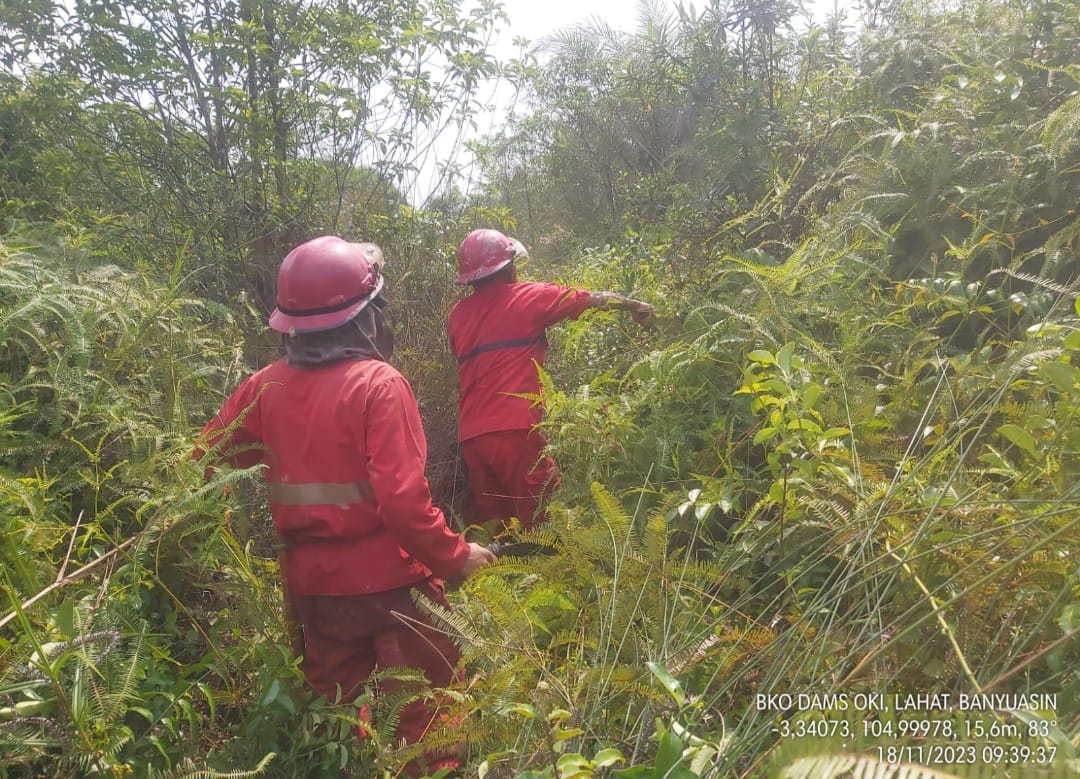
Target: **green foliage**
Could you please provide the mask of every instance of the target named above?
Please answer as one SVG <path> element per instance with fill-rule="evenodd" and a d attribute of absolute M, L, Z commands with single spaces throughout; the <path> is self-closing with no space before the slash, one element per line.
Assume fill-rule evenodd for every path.
<path fill-rule="evenodd" d="M 121 271 L 63 243 L 32 245 L 12 235 L 0 249 L 0 334 L 4 346 L 0 470 L 0 549 L 4 608 L 0 618 L 0 767 L 7 775 L 126 776 L 294 775 L 300 764 L 306 776 L 329 775 L 354 757 L 355 711 L 316 701 L 280 640 L 283 629 L 275 563 L 257 557 L 258 534 L 245 543 L 234 536 L 220 492 L 226 482 L 241 483 L 242 473 L 203 485 L 201 469 L 188 460 L 193 429 L 215 411 L 223 393 L 236 379 L 242 354 L 236 321 L 226 310 L 183 293 L 180 287 Z"/>
<path fill-rule="evenodd" d="M 377 775 L 456 740 L 465 721 L 472 750 L 464 772 L 490 778 L 974 775 L 969 766 L 886 766 L 876 747 L 920 745 L 918 738 L 839 742 L 791 735 L 828 711 L 778 711 L 756 705 L 759 693 L 1056 693 L 1056 711 L 947 715 L 997 730 L 1000 746 L 1055 748 L 1054 772 L 1072 772 L 1080 730 L 1080 516 L 1077 506 L 1080 310 L 1077 298 L 1077 2 L 984 2 L 942 8 L 863 3 L 868 28 L 792 28 L 787 4 L 709 3 L 700 11 L 643 5 L 639 31 L 570 30 L 542 46 L 548 67 L 530 72 L 537 111 L 480 152 L 490 185 L 484 194 L 446 192 L 426 211 L 406 205 L 398 189 L 411 162 L 410 121 L 385 135 L 354 118 L 397 108 L 425 123 L 466 95 L 491 64 L 477 54 L 493 7 L 467 19 L 435 3 L 397 4 L 361 19 L 351 11 L 247 5 L 209 8 L 145 5 L 145 26 L 81 9 L 68 20 L 88 44 L 76 52 L 54 35 L 49 4 L 4 11 L 1 43 L 10 75 L 2 85 L 0 167 L 5 219 L 65 214 L 72 242 L 10 238 L 0 254 L 0 548 L 7 616 L 0 615 L 0 771 L 21 775 Z M 264 508 L 248 473 L 208 483 L 186 457 L 192 433 L 246 368 L 237 315 L 188 293 L 210 285 L 221 300 L 235 291 L 234 274 L 260 279 L 288 242 L 310 229 L 354 231 L 385 246 L 399 364 L 416 388 L 432 445 L 431 481 L 442 502 L 461 508 L 454 425 L 454 367 L 443 346 L 455 247 L 465 231 L 487 224 L 522 236 L 535 256 L 526 274 L 642 297 L 657 306 L 657 326 L 641 331 L 616 312 L 592 312 L 552 333 L 552 357 L 542 377 L 549 440 L 564 480 L 547 526 L 527 538 L 557 554 L 494 563 L 433 612 L 462 640 L 466 680 L 447 693 L 457 713 L 412 747 L 392 743 L 396 714 L 415 691 L 333 705 L 315 697 L 287 649 Z M 442 93 L 410 70 L 424 50 L 454 57 L 457 89 Z M 60 54 L 34 75 L 13 67 L 22 46 Z M 187 33 L 191 61 L 145 35 L 150 28 Z M 319 42 L 316 73 L 275 67 Z M 355 703 L 374 704 L 368 740 L 357 742 Z M 236 311 L 255 313 L 266 290 L 255 283 Z M 415 671 L 384 669 L 397 680 L 417 682 Z M 391 102 L 374 106 L 380 78 Z"/>
<path fill-rule="evenodd" d="M 485 769 L 515 775 L 547 765 L 560 776 L 588 776 L 605 765 L 642 763 L 649 749 L 643 727 L 657 717 L 692 716 L 697 723 L 711 718 L 698 703 L 683 697 L 668 667 L 683 673 L 695 664 L 697 650 L 714 641 L 711 621 L 694 606 L 695 600 L 723 576 L 718 568 L 694 565 L 668 551 L 668 527 L 662 514 L 648 518 L 628 515 L 609 492 L 594 484 L 592 510 L 560 511 L 552 526 L 531 539 L 559 550 L 555 556 L 502 560 L 465 584 L 454 612 L 434 611 L 461 635 L 467 662 L 476 674 L 466 712 L 486 713 L 472 725 L 473 749 L 484 755 Z M 657 724 L 657 738 L 680 755 L 688 749 L 686 760 L 711 760 L 716 753 L 685 736 L 668 735 L 681 725 Z M 675 761 L 658 757 L 656 775 L 663 775 Z"/>
<path fill-rule="evenodd" d="M 487 674 L 476 689 L 499 691 L 502 700 L 523 701 L 526 689 L 552 690 L 554 705 L 576 714 L 575 755 L 613 747 L 644 766 L 652 752 L 629 752 L 619 745 L 643 745 L 645 711 L 657 703 L 638 687 L 660 646 L 645 627 L 680 609 L 692 611 L 664 637 L 662 663 L 678 673 L 655 676 L 691 717 L 692 731 L 716 739 L 716 725 L 705 714 L 722 710 L 728 723 L 741 720 L 736 735 L 717 755 L 718 770 L 745 770 L 771 741 L 768 721 L 747 703 L 761 691 L 1014 689 L 1011 685 L 1069 696 L 1080 681 L 1061 659 L 1075 656 L 1073 607 L 1078 591 L 1073 550 L 1080 532 L 1073 481 L 1063 475 L 1075 466 L 1077 373 L 1063 344 L 1075 342 L 1078 320 L 1058 306 L 996 358 L 992 349 L 949 357 L 918 357 L 863 378 L 866 353 L 826 353 L 820 343 L 788 342 L 775 349 L 745 348 L 743 386 L 732 385 L 708 417 L 693 384 L 705 374 L 678 374 L 687 385 L 677 394 L 636 368 L 619 384 L 603 376 L 578 393 L 559 396 L 549 429 L 571 480 L 578 466 L 572 455 L 584 442 L 612 480 L 629 484 L 635 472 L 644 488 L 627 486 L 622 503 L 656 512 L 629 516 L 610 493 L 593 490 L 603 524 L 587 523 L 573 507 L 549 542 L 561 551 L 557 557 L 499 566 L 467 589 L 484 603 L 471 625 L 455 624 L 470 641 L 480 641 Z M 643 434 L 642 408 L 668 422 L 666 433 L 682 444 L 677 461 L 713 462 L 688 480 L 650 484 L 652 460 L 634 455 L 654 452 L 653 441 Z M 518 766 L 525 755 L 560 755 L 543 728 L 507 732 L 487 721 L 481 731 L 491 743 L 531 744 L 488 756 Z M 692 439 L 679 425 L 693 421 L 710 429 L 732 429 L 719 440 Z M 618 573 L 629 602 L 609 604 L 600 596 Z M 897 323 L 924 310 L 900 296 L 890 302 Z M 613 701 L 627 716 L 613 721 L 610 709 L 581 710 L 595 699 Z M 684 354 L 693 333 L 647 362 Z M 700 602 L 659 606 L 679 592 L 694 592 Z M 1075 707 L 1061 697 L 1056 717 L 1074 722 Z M 788 287 L 789 310 L 803 310 L 800 287 Z M 606 686 L 619 677 L 633 681 L 619 696 Z M 557 630 L 536 630 L 552 619 L 571 648 L 564 651 Z M 576 504 L 581 486 L 571 482 L 562 493 Z M 872 353 L 884 347 L 870 339 L 862 345 Z M 662 589 L 659 602 L 648 588 L 653 580 Z M 1040 615 L 1021 626 L 1018 614 Z M 594 423 L 602 407 L 611 421 Z M 502 566 L 507 580 L 491 581 Z M 550 609 L 538 619 L 537 602 Z"/>
<path fill-rule="evenodd" d="M 662 225 L 584 258 L 577 273 L 588 286 L 634 292 L 660 303 L 660 327 L 638 344 L 607 324 L 585 321 L 570 327 L 544 393 L 551 402 L 547 429 L 564 475 L 563 500 L 577 506 L 591 479 L 612 486 L 627 509 L 664 515 L 671 552 L 723 573 L 707 590 L 715 634 L 681 684 L 695 697 L 740 723 L 719 758 L 719 770 L 751 771 L 775 740 L 768 719 L 748 704 L 758 691 L 828 690 L 1035 689 L 1072 696 L 1079 679 L 1060 662 L 1075 655 L 1076 546 L 1075 472 L 1075 268 L 1061 263 L 1075 254 L 1075 206 L 1063 192 L 1075 171 L 1060 167 L 1014 176 L 1048 161 L 1006 110 L 965 121 L 966 141 L 933 130 L 948 101 L 926 100 L 912 89 L 905 110 L 928 112 L 925 128 L 856 139 L 850 157 L 836 156 L 841 179 L 858 171 L 834 203 L 815 199 L 816 225 L 796 241 L 776 239 L 797 224 L 787 211 L 801 188 L 799 173 L 735 219 L 713 212 L 715 248 L 689 247 Z M 976 214 L 936 195 L 960 169 L 979 180 L 979 202 L 993 208 Z M 990 142 L 1010 149 L 1001 168 L 947 157 L 957 149 L 974 156 Z M 980 101 L 1010 103 L 1019 81 L 991 77 Z M 589 591 L 595 572 L 560 573 L 568 594 Z M 932 189 L 914 200 L 883 179 L 882 173 Z M 910 242 L 915 229 L 944 235 L 937 250 Z M 1043 222 L 1024 206 L 1062 193 Z M 971 87 L 949 81 L 949 99 L 968 101 Z M 593 749 L 631 740 L 608 726 L 611 742 L 597 737 Z M 1075 706 L 1066 702 L 1056 716 L 1076 725 Z M 1068 133 L 1065 113 L 1055 117 L 1054 132 Z M 939 21 L 951 35 L 962 26 L 951 17 Z M 932 79 L 936 69 L 925 60 L 918 78 Z M 565 378 L 573 389 L 555 391 Z"/>
<path fill-rule="evenodd" d="M 19 157 L 4 157 L 6 212 L 28 218 L 44 213 L 96 226 L 105 249 L 128 266 L 153 265 L 157 252 L 190 254 L 201 292 L 217 300 L 238 293 L 238 278 L 263 304 L 272 300 L 272 273 L 281 257 L 300 240 L 326 232 L 349 232 L 356 215 L 386 213 L 403 201 L 436 137 L 463 124 L 479 82 L 495 74 L 495 65 L 484 49 L 499 11 L 489 2 L 464 11 L 457 4 L 428 0 L 358 5 L 222 0 L 142 0 L 110 10 L 42 1 L 0 17 L 0 62 L 5 63 L 0 122 L 13 130 Z M 44 186 L 35 187 L 23 171 L 31 164 L 44 173 Z M 51 186 L 59 178 L 80 186 Z"/>

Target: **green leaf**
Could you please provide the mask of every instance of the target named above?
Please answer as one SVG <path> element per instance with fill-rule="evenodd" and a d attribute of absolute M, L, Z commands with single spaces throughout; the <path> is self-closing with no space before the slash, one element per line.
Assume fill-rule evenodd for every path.
<path fill-rule="evenodd" d="M 775 437 L 778 431 L 776 427 L 764 427 L 753 437 L 753 444 L 756 445 L 764 443 Z"/>
<path fill-rule="evenodd" d="M 661 735 L 655 761 L 657 776 L 669 776 L 671 771 L 681 759 L 685 744 L 671 729 L 665 729 Z"/>
<path fill-rule="evenodd" d="M 822 433 L 822 428 L 814 421 L 805 417 L 801 417 L 797 419 L 789 421 L 785 427 L 789 430 L 801 430 L 808 433 L 812 433 L 819 437 Z"/>
<path fill-rule="evenodd" d="M 1041 365 L 1039 369 L 1040 374 L 1054 385 L 1060 391 L 1066 394 L 1072 394 L 1076 387 L 1080 373 L 1076 368 L 1062 361 L 1053 361 Z"/>
<path fill-rule="evenodd" d="M 997 431 L 1018 447 L 1033 455 L 1038 455 L 1035 438 L 1028 431 L 1016 425 L 1010 424 L 1005 424 L 998 427 Z"/>
<path fill-rule="evenodd" d="M 70 639 L 75 637 L 74 612 L 74 599 L 69 597 L 56 609 L 55 617 L 56 627 L 65 638 Z"/>
<path fill-rule="evenodd" d="M 1065 634 L 1071 633 L 1080 627 L 1080 602 L 1074 602 L 1064 607 L 1057 621 L 1058 625 Z"/>
<path fill-rule="evenodd" d="M 788 342 L 780 349 L 776 356 L 776 361 L 782 372 L 786 375 L 790 374 L 792 365 L 792 359 L 794 355 L 795 345 L 793 342 Z"/>
<path fill-rule="evenodd" d="M 210 687 L 205 682 L 199 682 L 194 685 L 204 696 L 206 698 L 209 710 L 209 718 L 212 722 L 216 717 L 216 702 L 214 694 Z"/>
<path fill-rule="evenodd" d="M 552 743 L 557 744 L 584 734 L 584 730 L 577 728 L 562 729 L 558 728 L 552 730 L 551 735 Z"/>
<path fill-rule="evenodd" d="M 685 694 L 679 681 L 662 665 L 652 661 L 648 661 L 646 665 L 652 674 L 657 678 L 679 706 L 685 705 Z"/>
<path fill-rule="evenodd" d="M 267 690 L 260 702 L 260 707 L 265 708 L 274 702 L 278 697 L 281 691 L 281 686 L 279 680 L 274 679 Z"/>
<path fill-rule="evenodd" d="M 135 713 L 142 717 L 151 725 L 155 724 L 156 719 L 154 714 L 147 708 L 140 706 L 128 706 L 128 712 Z"/>
<path fill-rule="evenodd" d="M 589 777 L 593 775 L 592 765 L 590 761 L 579 753 L 569 753 L 560 756 L 556 763 L 556 769 L 560 779 L 578 779 L 581 777 Z"/>
<path fill-rule="evenodd" d="M 805 407 L 810 409 L 814 408 L 824 393 L 824 387 L 816 382 L 810 382 L 803 387 L 802 394 L 802 400 Z"/>
<path fill-rule="evenodd" d="M 594 758 L 594 762 L 597 768 L 605 768 L 620 762 L 625 762 L 625 759 L 618 749 L 611 748 L 607 748 L 598 752 Z"/>
<path fill-rule="evenodd" d="M 773 354 L 765 350 L 753 350 L 747 355 L 747 359 L 761 364 L 768 365 L 777 364 Z"/>
<path fill-rule="evenodd" d="M 503 716 L 514 714 L 522 716 L 528 719 L 534 719 L 537 713 L 534 707 L 528 704 L 522 703 L 510 703 L 499 708 L 498 713 Z"/>

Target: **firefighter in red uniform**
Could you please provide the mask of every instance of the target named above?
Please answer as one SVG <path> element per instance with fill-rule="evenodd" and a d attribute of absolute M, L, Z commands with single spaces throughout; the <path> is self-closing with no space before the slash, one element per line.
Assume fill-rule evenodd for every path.
<path fill-rule="evenodd" d="M 548 283 L 519 283 L 514 260 L 528 256 L 523 244 L 495 230 L 482 229 L 471 232 L 459 246 L 457 283 L 471 285 L 474 292 L 453 307 L 448 324 L 450 345 L 459 367 L 459 439 L 473 498 L 481 520 L 500 520 L 506 530 L 515 516 L 526 529 L 540 525 L 546 518 L 541 505 L 559 484 L 555 461 L 542 453 L 547 441 L 537 427 L 543 416 L 543 407 L 530 398 L 541 395 L 537 366 L 543 366 L 547 349 L 546 328 L 561 321 L 578 317 L 588 308 L 626 309 L 639 324 L 647 325 L 653 316 L 650 304 L 608 292 L 593 293 Z"/>
<path fill-rule="evenodd" d="M 288 601 L 302 629 L 304 674 L 311 685 L 331 700 L 353 701 L 374 669 L 401 666 L 422 669 L 431 685 L 445 686 L 454 678 L 459 655 L 455 647 L 414 604 L 413 591 L 445 606 L 443 579 L 462 579 L 493 558 L 491 552 L 453 532 L 432 501 L 425 475 L 426 443 L 414 395 L 406 379 L 388 363 L 394 338 L 382 314 L 382 253 L 378 246 L 326 236 L 303 243 L 286 256 L 277 275 L 277 306 L 269 320 L 270 328 L 283 334 L 284 357 L 246 379 L 205 427 L 199 456 L 212 448 L 214 457 L 242 468 L 263 462 L 271 514 L 283 548 L 282 567 Z M 430 727 L 438 705 L 421 697 L 400 711 L 397 739 L 415 744 Z M 428 755 L 429 770 L 458 764 L 454 757 Z"/>

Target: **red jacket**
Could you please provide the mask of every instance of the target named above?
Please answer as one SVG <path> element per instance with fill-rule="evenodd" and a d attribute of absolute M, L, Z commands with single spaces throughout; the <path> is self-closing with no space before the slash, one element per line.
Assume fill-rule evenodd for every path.
<path fill-rule="evenodd" d="M 546 328 L 562 320 L 576 318 L 589 307 L 590 293 L 549 283 L 493 282 L 477 287 L 473 293 L 455 305 L 449 316 L 448 328 L 451 349 L 458 362 L 460 392 L 459 411 L 459 442 L 490 432 L 531 428 L 542 420 L 543 406 L 521 395 L 540 395 L 538 364 L 542 366 L 547 352 Z"/>
<path fill-rule="evenodd" d="M 216 457 L 241 468 L 265 462 L 269 503 L 276 529 L 284 543 L 284 574 L 293 593 L 303 595 L 351 595 L 385 591 L 414 583 L 432 575 L 449 579 L 459 575 L 470 550 L 460 535 L 450 530 L 441 511 L 433 506 L 425 475 L 426 443 L 415 398 L 406 379 L 389 364 L 376 360 L 342 361 L 314 369 L 296 369 L 280 359 L 245 380 L 203 430 L 203 448 L 218 447 Z"/>

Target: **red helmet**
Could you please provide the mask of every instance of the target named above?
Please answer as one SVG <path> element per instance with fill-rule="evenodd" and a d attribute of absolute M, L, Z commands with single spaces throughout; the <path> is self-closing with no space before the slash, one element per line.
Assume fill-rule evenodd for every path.
<path fill-rule="evenodd" d="M 335 328 L 353 319 L 383 288 L 382 266 L 384 261 L 381 249 L 373 243 L 352 243 L 335 236 L 322 236 L 308 241 L 294 248 L 283 260 L 277 276 L 277 306 L 269 318 L 269 325 L 273 330 L 284 333 L 318 332 Z"/>
<path fill-rule="evenodd" d="M 468 284 L 491 275 L 498 271 L 517 258 L 528 256 L 525 247 L 518 241 L 492 229 L 478 229 L 470 233 L 462 242 L 458 251 L 458 266 L 459 274 L 456 280 L 457 284 Z"/>

